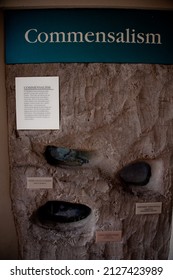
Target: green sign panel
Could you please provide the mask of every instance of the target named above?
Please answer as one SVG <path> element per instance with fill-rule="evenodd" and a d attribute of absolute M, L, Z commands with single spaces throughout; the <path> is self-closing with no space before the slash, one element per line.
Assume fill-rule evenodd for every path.
<path fill-rule="evenodd" d="M 48 10 L 16 10 L 6 11 L 5 20 L 6 52 L 6 64 L 25 63 L 41 63 L 64 62 L 92 62 L 125 63 L 148 63 L 173 64 L 173 11 L 130 10 L 118 9 L 52 9 Z"/>

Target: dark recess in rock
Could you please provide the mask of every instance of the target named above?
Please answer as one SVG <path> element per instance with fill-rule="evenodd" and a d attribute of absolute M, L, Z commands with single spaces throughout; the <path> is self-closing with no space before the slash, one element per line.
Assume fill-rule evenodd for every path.
<path fill-rule="evenodd" d="M 66 202 L 64 201 L 48 201 L 48 202 L 39 208 L 37 210 L 33 215 L 34 220 L 38 220 L 41 224 L 46 225 L 50 223 L 71 223 L 79 221 L 84 219 L 88 217 L 91 213 L 91 208 L 83 204 Z"/>
<path fill-rule="evenodd" d="M 151 168 L 149 164 L 145 162 L 141 161 L 142 162 L 136 162 L 128 165 L 121 169 L 119 173 L 120 178 L 122 179 L 124 183 L 131 185 L 142 186 L 146 185 L 149 181 L 151 176 Z"/>
<path fill-rule="evenodd" d="M 89 156 L 87 152 L 83 151 L 77 150 L 61 147 L 51 146 L 47 146 L 45 151 L 44 155 L 47 161 L 50 165 L 57 166 L 80 166 L 84 164 L 89 163 L 89 159 L 88 158 Z"/>

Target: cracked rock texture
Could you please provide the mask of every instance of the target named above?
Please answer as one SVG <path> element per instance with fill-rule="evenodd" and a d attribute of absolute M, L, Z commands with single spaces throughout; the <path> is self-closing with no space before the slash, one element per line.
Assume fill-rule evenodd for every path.
<path fill-rule="evenodd" d="M 19 243 L 20 259 L 164 259 L 168 257 L 171 228 L 172 196 L 173 192 L 171 175 L 173 163 L 173 65 L 112 64 L 72 64 L 63 64 L 6 65 L 6 79 L 8 110 L 9 140 L 9 147 L 11 178 L 11 196 L 14 216 Z M 16 130 L 15 93 L 15 77 L 29 77 L 32 76 L 60 76 L 60 130 Z M 56 229 L 43 228 L 38 224 L 34 224 L 30 218 L 35 211 L 49 200 L 58 200 L 85 204 L 92 209 L 91 215 L 82 221 L 57 226 Z M 64 147 L 91 152 L 92 156 L 89 163 L 80 167 L 63 168 L 55 167 L 48 164 L 43 155 L 47 145 L 53 145 L 59 147 Z M 118 174 L 121 169 L 129 164 L 142 160 L 151 166 L 151 176 L 149 182 L 144 186 L 125 185 L 121 180 Z M 162 202 L 162 214 L 135 215 L 135 205 L 140 202 Z M 27 177 L 53 177 L 53 189 L 27 189 Z M 96 242 L 96 231 L 122 231 L 122 240 L 118 242 Z"/>

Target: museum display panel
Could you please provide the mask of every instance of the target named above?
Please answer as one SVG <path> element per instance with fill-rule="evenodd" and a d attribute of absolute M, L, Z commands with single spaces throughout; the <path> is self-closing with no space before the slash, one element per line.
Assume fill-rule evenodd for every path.
<path fill-rule="evenodd" d="M 11 176 L 11 195 L 16 227 L 18 235 L 20 259 L 164 259 L 168 258 L 171 229 L 172 195 L 172 183 L 171 179 L 172 155 L 172 65 L 162 64 L 162 57 L 160 62 L 152 64 L 144 63 L 95 63 L 62 63 L 58 62 L 50 63 L 7 63 L 6 68 L 6 78 L 8 113 L 9 141 Z M 49 77 L 57 77 L 60 85 L 56 88 L 59 98 L 54 103 L 55 107 L 50 107 L 50 112 L 58 111 L 56 128 L 46 127 L 43 118 L 37 128 L 17 126 L 17 114 L 20 110 L 16 106 L 16 92 L 23 94 L 16 86 L 15 79 L 24 78 L 26 82 L 31 77 L 36 77 L 42 79 Z M 31 94 L 24 101 L 25 108 L 34 104 Z M 37 108 L 33 117 L 38 116 Z M 43 81 L 41 87 L 46 88 Z M 159 48 L 159 44 L 154 44 Z"/>

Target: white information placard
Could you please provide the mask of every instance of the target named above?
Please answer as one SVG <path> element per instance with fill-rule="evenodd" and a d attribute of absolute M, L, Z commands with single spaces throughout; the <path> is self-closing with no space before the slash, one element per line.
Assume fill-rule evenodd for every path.
<path fill-rule="evenodd" d="M 30 189 L 52 189 L 53 187 L 53 178 L 51 177 L 27 177 L 27 188 Z"/>
<path fill-rule="evenodd" d="M 59 77 L 16 77 L 15 81 L 16 91 L 16 114 L 17 130 L 36 130 L 55 129 L 59 129 Z"/>
<path fill-rule="evenodd" d="M 162 202 L 149 202 L 147 203 L 136 203 L 136 215 L 147 214 L 160 214 L 162 211 Z"/>

